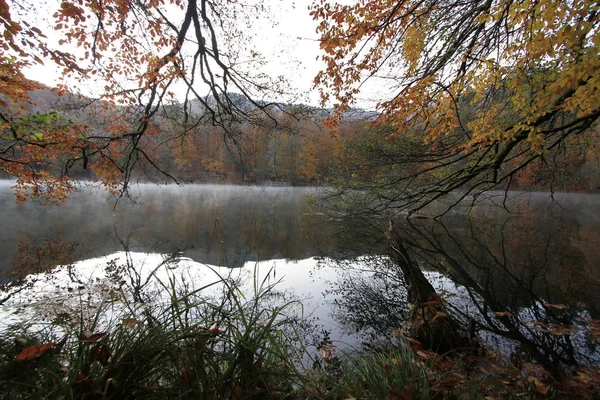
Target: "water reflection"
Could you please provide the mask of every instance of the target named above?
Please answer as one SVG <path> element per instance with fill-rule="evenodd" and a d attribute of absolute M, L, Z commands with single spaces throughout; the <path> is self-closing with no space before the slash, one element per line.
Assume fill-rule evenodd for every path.
<path fill-rule="evenodd" d="M 330 282 L 330 287 L 327 291 L 331 304 L 331 319 L 338 321 L 338 326 L 343 328 L 345 332 L 354 335 L 358 341 L 368 345 L 385 345 L 392 337 L 391 332 L 400 327 L 407 320 L 409 313 L 409 306 L 407 300 L 407 292 L 402 278 L 397 269 L 387 257 L 375 256 L 363 256 L 356 259 L 321 259 L 317 267 L 337 271 L 337 278 Z"/>
<path fill-rule="evenodd" d="M 532 201 L 531 197 L 515 196 L 506 205 L 509 211 L 490 202 L 472 207 L 461 207 L 439 218 L 418 217 L 401 220 L 396 224 L 413 257 L 425 270 L 434 271 L 427 275 L 439 292 L 444 292 L 465 326 L 471 325 L 487 340 L 491 340 L 507 350 L 527 349 L 527 354 L 548 365 L 558 362 L 570 364 L 600 360 L 589 319 L 598 317 L 599 295 L 598 291 L 600 251 L 598 244 L 599 220 L 594 208 L 581 207 L 581 203 Z M 402 309 L 391 306 L 388 313 L 381 313 L 390 299 L 406 299 L 406 295 L 391 266 L 384 280 L 368 279 L 357 284 L 355 279 L 342 280 L 335 290 L 350 296 L 350 301 L 336 303 L 340 323 L 353 323 L 366 332 L 373 330 L 383 333 L 401 325 Z M 382 321 L 391 321 L 386 328 Z M 384 262 L 379 269 L 385 269 Z"/>
<path fill-rule="evenodd" d="M 282 258 L 294 260 L 336 252 L 323 230 L 312 228 L 328 222 L 306 205 L 305 196 L 317 193 L 315 188 L 257 187 L 214 185 L 165 186 L 140 185 L 137 194 L 139 201 L 136 205 L 123 201 L 117 204 L 102 191 L 84 188 L 62 207 L 43 206 L 35 202 L 16 205 L 8 183 L 0 184 L 0 200 L 4 205 L 0 212 L 3 228 L 0 234 L 0 271 L 7 272 L 13 267 L 21 268 L 20 248 L 27 248 L 30 253 L 40 250 L 46 255 L 42 264 L 48 267 L 63 263 L 67 260 L 77 261 L 121 251 L 126 239 L 130 251 L 169 253 L 184 250 L 187 256 L 198 262 L 239 268 L 244 262 Z M 70 254 L 51 257 L 51 253 L 42 249 L 55 240 L 70 244 Z"/>

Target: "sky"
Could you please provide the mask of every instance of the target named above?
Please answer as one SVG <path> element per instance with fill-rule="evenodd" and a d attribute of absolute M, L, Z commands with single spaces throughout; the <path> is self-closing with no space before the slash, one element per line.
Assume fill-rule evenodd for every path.
<path fill-rule="evenodd" d="M 323 68 L 322 62 L 316 60 L 320 51 L 318 37 L 316 30 L 317 22 L 313 21 L 308 9 L 312 1 L 308 0 L 262 0 L 267 6 L 269 10 L 268 15 L 252 17 L 250 32 L 253 37 L 247 50 L 251 49 L 259 53 L 266 63 L 261 72 L 273 77 L 284 76 L 289 84 L 289 96 L 282 100 L 315 105 L 319 105 L 319 97 L 317 92 L 312 88 L 314 76 Z M 54 86 L 59 82 L 60 74 L 59 70 L 46 61 L 45 65 L 36 65 L 29 68 L 25 71 L 26 76 L 50 86 Z M 41 24 L 52 24 L 52 7 L 58 7 L 58 0 L 53 4 L 52 0 L 48 2 L 36 5 L 35 17 Z M 95 96 L 94 89 L 78 87 L 83 95 Z M 182 86 L 174 91 L 179 97 L 183 97 L 184 90 Z M 56 42 L 60 38 L 49 35 L 47 40 Z"/>

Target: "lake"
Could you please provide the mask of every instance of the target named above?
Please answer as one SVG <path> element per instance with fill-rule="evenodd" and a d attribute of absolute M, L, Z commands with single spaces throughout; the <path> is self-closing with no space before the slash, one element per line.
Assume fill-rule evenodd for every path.
<path fill-rule="evenodd" d="M 118 203 L 101 190 L 83 187 L 63 207 L 43 206 L 37 201 L 16 205 L 8 182 L 0 183 L 2 229 L 0 233 L 0 269 L 6 282 L 20 274 L 41 272 L 58 264 L 73 265 L 74 271 L 86 275 L 87 282 L 105 280 L 96 273 L 112 260 L 150 269 L 170 254 L 179 266 L 168 270 L 184 272 L 189 279 L 209 280 L 232 271 L 248 281 L 255 277 L 278 283 L 282 291 L 306 303 L 302 313 L 314 322 L 315 331 L 327 330 L 336 344 L 358 347 L 367 342 L 390 339 L 406 318 L 408 307 L 401 277 L 386 257 L 385 220 L 324 213 L 309 200 L 324 193 L 320 188 L 259 187 L 220 185 L 159 186 L 142 184 L 133 189 L 134 203 L 122 198 Z M 586 336 L 590 318 L 598 318 L 600 309 L 600 195 L 583 194 L 511 193 L 507 201 L 496 192 L 472 206 L 460 205 L 439 219 L 428 218 L 443 208 L 435 204 L 413 219 L 398 218 L 397 227 L 412 250 L 412 255 L 463 321 L 475 320 L 482 338 L 511 352 L 523 344 L 537 346 L 544 355 L 562 361 L 599 360 L 593 337 Z M 3 326 L 27 318 L 38 320 L 51 317 L 51 310 L 34 311 L 35 305 L 41 305 L 80 285 L 74 281 L 66 282 L 66 269 L 39 285 L 37 291 L 23 291 L 2 306 Z M 549 324 L 558 319 L 575 327 L 569 335 L 558 334 Z M 493 315 L 510 312 L 511 321 L 498 321 Z"/>

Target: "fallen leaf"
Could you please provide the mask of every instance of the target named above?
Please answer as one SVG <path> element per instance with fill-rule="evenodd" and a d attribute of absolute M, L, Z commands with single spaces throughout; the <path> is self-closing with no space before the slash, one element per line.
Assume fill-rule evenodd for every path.
<path fill-rule="evenodd" d="M 106 332 L 100 333 L 93 333 L 88 331 L 84 331 L 82 334 L 83 338 L 84 338 L 83 342 L 87 344 L 95 343 L 107 335 L 107 333 Z"/>
<path fill-rule="evenodd" d="M 107 345 L 100 343 L 93 348 L 90 354 L 93 361 L 98 361 L 101 365 L 106 366 L 107 366 L 110 358 L 110 351 Z"/>
<path fill-rule="evenodd" d="M 392 389 L 389 390 L 389 394 L 388 395 L 386 398 L 386 400 L 408 400 L 406 396 L 401 392 L 397 389 L 392 388 Z"/>
<path fill-rule="evenodd" d="M 418 351 L 415 353 L 421 357 L 421 358 L 425 359 L 429 359 L 430 357 L 430 356 L 422 351 Z"/>
<path fill-rule="evenodd" d="M 544 303 L 544 306 L 551 308 L 558 309 L 558 310 L 562 310 L 567 308 L 567 306 L 560 304 L 556 304 Z"/>
<path fill-rule="evenodd" d="M 587 374 L 583 372 L 577 372 L 577 375 L 573 378 L 576 380 L 585 384 L 589 384 L 593 379 Z"/>
<path fill-rule="evenodd" d="M 503 317 L 512 316 L 513 314 L 509 312 L 496 312 L 494 313 L 496 317 Z"/>
<path fill-rule="evenodd" d="M 547 395 L 549 391 L 549 386 L 545 385 L 541 383 L 536 383 L 536 391 L 543 395 Z"/>
<path fill-rule="evenodd" d="M 17 355 L 16 360 L 20 362 L 30 360 L 41 356 L 48 351 L 54 347 L 54 343 L 49 343 L 45 344 L 37 345 L 30 346 L 24 349 Z"/>
<path fill-rule="evenodd" d="M 138 323 L 137 319 L 133 318 L 124 318 L 122 321 L 123 324 L 129 328 L 134 328 L 137 324 Z"/>
<path fill-rule="evenodd" d="M 238 384 L 237 386 L 235 386 L 233 391 L 230 397 L 230 400 L 243 400 L 242 389 Z"/>
<path fill-rule="evenodd" d="M 455 386 L 457 381 L 455 377 L 451 377 L 447 379 L 437 383 L 434 388 L 434 391 L 440 392 L 445 391 L 452 391 Z"/>
<path fill-rule="evenodd" d="M 448 315 L 445 313 L 440 311 L 439 310 L 433 318 L 432 321 L 436 321 L 435 320 L 440 317 L 445 317 Z"/>

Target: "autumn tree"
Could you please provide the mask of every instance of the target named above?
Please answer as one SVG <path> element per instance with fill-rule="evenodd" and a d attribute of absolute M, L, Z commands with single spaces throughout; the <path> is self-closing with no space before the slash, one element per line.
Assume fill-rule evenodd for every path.
<path fill-rule="evenodd" d="M 377 124 L 388 130 L 387 141 L 419 140 L 418 151 L 398 160 L 397 165 L 409 165 L 405 173 L 382 185 L 387 190 L 381 196 L 389 206 L 416 209 L 456 189 L 464 189 L 463 196 L 497 187 L 507 189 L 518 172 L 537 162 L 546 162 L 561 154 L 570 137 L 598 133 L 594 128 L 600 115 L 600 23 L 598 2 L 572 1 L 437 0 L 415 1 L 410 0 L 358 1 L 352 4 L 321 0 L 313 4 L 312 15 L 318 22 L 325 69 L 314 79 L 323 101 L 336 103 L 328 124 L 333 130 L 370 82 L 391 90 L 389 97 L 381 98 L 377 106 L 379 113 Z"/>
<path fill-rule="evenodd" d="M 157 133 L 154 121 L 161 112 L 165 116 L 176 86 L 186 94 L 177 114 L 178 127 L 169 140 L 177 140 L 204 125 L 216 126 L 231 147 L 237 144 L 236 132 L 230 127 L 237 122 L 254 118 L 260 111 L 268 115 L 271 104 L 256 99 L 278 90 L 279 83 L 259 74 L 251 54 L 247 54 L 249 34 L 241 30 L 259 16 L 266 15 L 263 3 L 216 0 L 88 0 L 52 2 L 46 5 L 28 0 L 0 0 L 0 31 L 2 35 L 0 62 L 0 170 L 16 178 L 21 199 L 33 195 L 60 202 L 72 187 L 69 169 L 76 165 L 93 171 L 97 179 L 119 194 L 125 194 L 135 171 L 153 169 L 173 178 L 156 160 L 144 143 L 147 137 Z M 73 90 L 75 86 L 88 84 L 96 87 L 97 96 L 88 99 L 91 106 L 107 117 L 108 124 L 97 129 L 82 121 L 72 121 L 59 114 L 33 116 L 27 106 L 30 92 L 42 86 L 24 76 L 27 66 L 55 63 L 62 68 L 63 80 L 58 89 L 60 95 Z M 35 14 L 50 15 L 50 27 Z"/>

